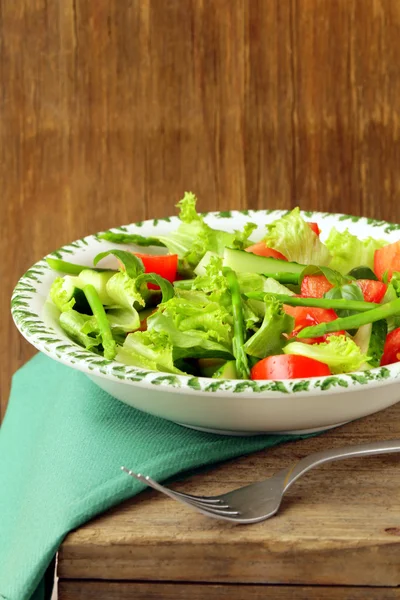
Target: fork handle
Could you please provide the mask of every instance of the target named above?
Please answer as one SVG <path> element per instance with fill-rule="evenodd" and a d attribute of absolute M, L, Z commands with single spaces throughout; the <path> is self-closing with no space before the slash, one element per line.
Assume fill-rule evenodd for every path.
<path fill-rule="evenodd" d="M 379 442 L 350 446 L 313 453 L 302 459 L 289 470 L 286 480 L 284 492 L 300 477 L 308 471 L 313 468 L 329 462 L 355 457 L 366 456 L 390 453 L 400 452 L 400 440 L 389 440 L 391 441 Z"/>

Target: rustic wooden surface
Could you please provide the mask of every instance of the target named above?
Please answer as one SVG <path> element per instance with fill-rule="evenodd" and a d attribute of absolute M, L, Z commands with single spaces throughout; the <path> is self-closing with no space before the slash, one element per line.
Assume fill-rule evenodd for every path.
<path fill-rule="evenodd" d="M 297 482 L 288 492 L 278 516 L 255 526 L 237 526 L 208 518 L 156 492 L 149 490 L 71 533 L 62 544 L 59 555 L 58 572 L 61 579 L 210 583 L 364 586 L 400 586 L 400 489 L 398 484 L 399 462 L 397 454 L 341 461 L 312 471 Z M 332 431 L 322 436 L 282 446 L 193 474 L 174 483 L 173 487 L 191 493 L 219 493 L 256 480 L 261 480 L 313 451 L 345 445 L 400 437 L 400 404 L 376 415 Z M 352 598 L 347 590 L 339 598 Z"/>
<path fill-rule="evenodd" d="M 34 351 L 17 333 L 9 315 L 9 296 L 19 276 L 37 259 L 63 244 L 89 233 L 127 222 L 171 214 L 176 202 L 187 188 L 197 192 L 202 209 L 289 207 L 348 212 L 400 222 L 400 2 L 396 0 L 117 0 L 63 0 L 0 0 L 0 256 L 0 310 L 2 315 L 0 354 L 0 415 L 5 412 L 11 375 Z"/>
<path fill-rule="evenodd" d="M 94 582 L 70 581 L 64 580 L 59 583 L 59 600 L 188 600 L 244 600 L 400 600 L 400 589 L 376 588 L 345 588 L 341 586 L 336 588 L 318 586 L 314 587 L 306 586 L 274 586 L 244 585 L 182 584 L 107 582 Z"/>

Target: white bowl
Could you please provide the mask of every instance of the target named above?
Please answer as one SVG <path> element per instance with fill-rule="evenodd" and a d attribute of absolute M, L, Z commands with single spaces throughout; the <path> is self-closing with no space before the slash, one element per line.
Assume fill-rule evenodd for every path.
<path fill-rule="evenodd" d="M 69 339 L 59 325 L 54 308 L 46 302 L 51 284 L 56 275 L 43 258 L 21 277 L 12 295 L 12 314 L 16 325 L 24 337 L 35 347 L 55 360 L 85 373 L 101 388 L 116 398 L 138 409 L 187 426 L 219 433 L 244 434 L 318 431 L 374 413 L 397 402 L 400 398 L 400 362 L 389 366 L 351 374 L 316 378 L 275 381 L 214 380 L 209 378 L 172 375 L 126 366 L 114 361 L 109 361 L 82 348 Z M 322 231 L 322 240 L 333 226 L 341 230 L 346 228 L 361 238 L 369 236 L 386 239 L 390 242 L 400 240 L 400 225 L 345 215 L 305 212 L 305 217 L 318 223 Z M 210 225 L 228 231 L 241 228 L 248 220 L 258 223 L 260 236 L 264 225 L 283 215 L 283 211 L 248 211 L 208 213 L 206 220 Z M 99 239 L 96 234 L 63 247 L 49 256 L 91 266 L 94 257 L 101 251 L 119 246 Z M 180 221 L 175 217 L 127 225 L 116 230 L 146 235 L 166 234 L 176 228 Z"/>

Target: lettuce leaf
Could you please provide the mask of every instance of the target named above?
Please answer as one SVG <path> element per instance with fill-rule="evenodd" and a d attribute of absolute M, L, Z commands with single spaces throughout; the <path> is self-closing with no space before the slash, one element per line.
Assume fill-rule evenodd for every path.
<path fill-rule="evenodd" d="M 242 297 L 243 316 L 246 330 L 254 330 L 259 324 L 263 317 L 263 314 L 260 314 L 257 306 L 254 306 L 254 302 L 258 301 L 246 300 Z"/>
<path fill-rule="evenodd" d="M 232 318 L 228 310 L 218 303 L 211 301 L 204 292 L 189 290 L 176 290 L 177 295 L 167 302 L 160 305 L 158 310 L 149 317 L 147 321 L 148 330 L 166 334 L 174 348 L 174 358 L 199 357 L 215 357 L 230 358 L 232 354 Z"/>
<path fill-rule="evenodd" d="M 67 311 L 71 309 L 75 306 L 76 302 L 75 294 L 77 289 L 81 289 L 81 284 L 78 277 L 66 275 L 67 276 L 56 278 L 52 284 L 50 290 L 50 297 L 53 302 L 61 312 Z"/>
<path fill-rule="evenodd" d="M 350 233 L 347 229 L 343 232 L 339 232 L 334 228 L 332 228 L 325 243 L 333 256 L 330 266 L 338 271 L 342 273 L 347 273 L 356 267 L 363 266 L 367 266 L 373 270 L 374 264 L 374 256 L 375 250 L 387 245 L 387 241 L 373 239 L 371 237 L 361 240 L 356 236 Z"/>
<path fill-rule="evenodd" d="M 116 360 L 125 364 L 152 370 L 178 374 L 184 373 L 175 367 L 173 359 L 173 347 L 169 340 L 168 335 L 154 331 L 135 332 L 128 335 L 122 347 L 119 347 Z"/>
<path fill-rule="evenodd" d="M 300 342 L 291 342 L 282 349 L 285 354 L 293 354 L 308 357 L 324 363 L 328 365 L 333 374 L 346 373 L 359 370 L 370 359 L 366 355 L 362 353 L 358 345 L 350 338 L 343 335 L 337 336 L 332 335 L 327 342 L 311 345 Z"/>
<path fill-rule="evenodd" d="M 135 279 L 131 279 L 126 272 L 121 271 L 112 276 L 107 283 L 106 290 L 110 300 L 108 306 L 125 308 L 130 310 L 146 306 L 145 305 L 145 300 L 141 292 L 137 288 Z"/>
<path fill-rule="evenodd" d="M 72 309 L 61 313 L 59 320 L 61 326 L 72 339 L 84 347 L 89 350 L 93 350 L 99 346 L 102 342 L 96 320 L 93 316 L 81 314 Z"/>
<path fill-rule="evenodd" d="M 228 311 L 222 306 L 215 302 L 209 302 L 207 297 L 204 302 L 204 295 L 200 292 L 199 296 L 195 301 L 196 293 L 191 292 L 189 297 L 174 297 L 166 303 L 160 305 L 159 310 L 150 317 L 147 321 L 149 329 L 157 327 L 160 331 L 159 321 L 162 314 L 180 333 L 195 332 L 204 335 L 208 339 L 223 343 L 229 349 L 231 345 L 232 335 L 232 318 Z"/>
<path fill-rule="evenodd" d="M 222 257 L 216 256 L 211 256 L 209 263 L 205 266 L 205 274 L 197 276 L 193 283 L 193 290 L 197 290 L 203 292 L 208 296 L 209 301 L 217 302 L 226 307 L 230 306 L 231 302 L 228 282 L 222 271 Z"/>
<path fill-rule="evenodd" d="M 180 331 L 172 318 L 160 312 L 156 312 L 148 320 L 148 331 L 153 331 L 166 334 L 174 349 L 173 354 L 175 360 L 181 358 L 232 358 L 232 349 L 219 342 L 214 341 L 216 336 L 210 336 L 208 333 L 201 330 L 192 330 Z"/>
<path fill-rule="evenodd" d="M 244 225 L 243 231 L 235 230 L 235 237 L 233 241 L 233 247 L 243 250 L 253 243 L 249 239 L 252 233 L 257 227 L 256 223 L 249 222 Z"/>
<path fill-rule="evenodd" d="M 296 262 L 301 264 L 326 265 L 330 264 L 331 256 L 329 250 L 320 240 L 318 236 L 313 232 L 305 220 L 301 217 L 299 208 L 295 208 L 294 210 L 267 226 L 267 234 L 264 239 L 267 246 L 282 253 L 290 262 Z"/>
<path fill-rule="evenodd" d="M 248 239 L 255 227 L 251 224 L 246 224 L 243 230 L 230 233 L 220 230 L 214 229 L 205 223 L 203 218 L 196 210 L 196 196 L 190 192 L 186 192 L 182 200 L 176 205 L 180 210 L 179 216 L 181 223 L 177 229 L 166 236 L 157 236 L 157 239 L 165 245 L 171 253 L 177 253 L 183 264 L 193 269 L 200 261 L 207 251 L 222 255 L 225 247 L 235 245 L 239 247 L 245 247 L 249 244 Z"/>
<path fill-rule="evenodd" d="M 294 325 L 294 319 L 283 311 L 282 304 L 276 300 L 271 298 L 266 304 L 264 319 L 260 329 L 253 335 L 249 338 L 244 347 L 247 354 L 261 359 L 268 356 L 281 353 L 283 346 L 286 341 L 282 334 L 292 332 Z"/>
<path fill-rule="evenodd" d="M 106 315 L 109 322 L 114 335 L 114 329 L 118 332 L 130 333 L 136 330 L 140 327 L 140 315 L 134 308 L 128 309 L 121 308 L 119 309 L 111 309 L 106 312 Z"/>

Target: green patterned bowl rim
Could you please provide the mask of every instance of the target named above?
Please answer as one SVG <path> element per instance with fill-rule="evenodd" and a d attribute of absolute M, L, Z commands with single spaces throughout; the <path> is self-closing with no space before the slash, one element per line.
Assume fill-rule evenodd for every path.
<path fill-rule="evenodd" d="M 49 271 L 53 276 L 53 280 L 56 275 L 49 267 L 44 257 L 32 266 L 20 279 L 13 292 L 11 302 L 11 311 L 15 324 L 24 337 L 35 347 L 52 358 L 91 375 L 105 377 L 119 382 L 142 387 L 156 386 L 160 389 L 190 393 L 217 393 L 224 396 L 243 392 L 261 394 L 268 396 L 292 393 L 318 394 L 322 392 L 349 391 L 366 385 L 373 386 L 391 383 L 400 376 L 400 362 L 389 366 L 343 375 L 304 379 L 270 381 L 216 380 L 210 378 L 167 374 L 124 365 L 115 361 L 106 360 L 82 348 L 43 320 L 44 299 L 47 294 L 50 283 L 45 284 L 43 280 L 49 280 Z M 373 227 L 377 234 L 391 241 L 399 239 L 400 225 L 388 222 L 342 214 L 301 211 L 304 216 L 320 222 L 325 219 L 331 220 L 332 224 L 343 223 L 351 229 L 352 224 L 365 226 L 369 230 Z M 259 224 L 266 216 L 265 223 L 289 212 L 280 210 L 246 210 L 202 213 L 208 218 L 225 220 L 247 217 L 251 220 L 257 217 Z M 70 260 L 78 252 L 91 246 L 104 243 L 95 233 L 68 244 L 49 254 L 48 257 L 64 258 Z M 163 223 L 178 225 L 178 217 L 165 217 L 167 218 L 144 221 L 111 229 L 117 232 L 141 232 L 147 228 L 155 229 Z M 366 235 L 371 235 L 371 231 L 367 231 Z"/>

